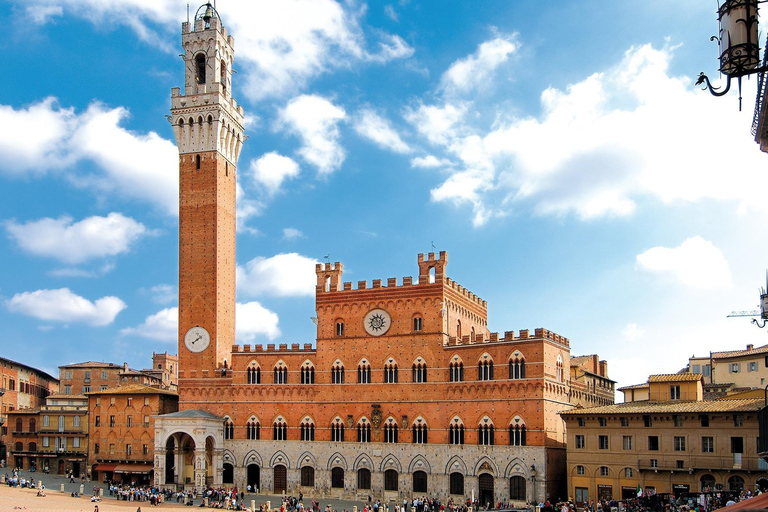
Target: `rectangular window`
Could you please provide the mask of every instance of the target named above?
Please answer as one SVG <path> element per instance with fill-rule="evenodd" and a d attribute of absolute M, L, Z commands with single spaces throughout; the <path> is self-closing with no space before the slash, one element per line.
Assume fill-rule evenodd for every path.
<path fill-rule="evenodd" d="M 91 392 L 91 386 L 83 386 L 82 388 L 82 392 L 83 394 Z"/>
<path fill-rule="evenodd" d="M 132 397 L 128 397 L 127 400 L 127 405 L 128 407 L 132 407 Z"/>
<path fill-rule="evenodd" d="M 149 402 L 149 397 L 145 397 L 144 400 L 144 404 L 145 406 L 149 406 L 150 405 Z"/>
<path fill-rule="evenodd" d="M 673 423 L 675 427 L 682 427 L 683 425 L 683 420 L 682 416 L 678 415 L 673 415 Z"/>
<path fill-rule="evenodd" d="M 599 417 L 598 419 L 599 425 L 600 427 L 604 427 L 607 426 L 607 418 L 603 417 Z"/>
<path fill-rule="evenodd" d="M 422 329 L 422 319 L 421 317 L 417 317 L 413 319 L 414 321 L 414 331 L 421 331 Z"/>
<path fill-rule="evenodd" d="M 700 374 L 701 372 L 701 365 L 699 364 L 696 364 L 692 365 L 692 373 L 696 374 Z"/>
<path fill-rule="evenodd" d="M 100 416 L 96 416 L 95 419 L 95 427 L 100 427 Z"/>
<path fill-rule="evenodd" d="M 711 365 L 707 364 L 708 365 L 703 365 L 702 369 L 703 371 L 703 375 L 704 377 L 708 377 L 711 376 Z"/>
<path fill-rule="evenodd" d="M 600 469 L 600 475 L 603 476 L 608 476 L 609 474 L 609 468 L 606 466 L 601 466 Z"/>
<path fill-rule="evenodd" d="M 599 438 L 599 449 L 603 450 L 607 450 L 608 448 L 608 436 L 606 435 L 600 435 Z"/>
<path fill-rule="evenodd" d="M 671 385 L 670 388 L 670 399 L 673 400 L 679 400 L 680 398 L 680 386 L 678 385 Z"/>
<path fill-rule="evenodd" d="M 42 444 L 43 447 L 49 447 L 49 442 L 50 444 L 49 437 L 43 437 Z"/>
<path fill-rule="evenodd" d="M 583 504 L 589 502 L 589 497 L 588 488 L 580 487 L 575 487 L 575 498 L 577 503 Z"/>
<path fill-rule="evenodd" d="M 148 455 L 148 450 L 149 452 L 148 446 L 147 444 L 143 444 L 142 447 L 142 454 L 144 455 Z"/>
<path fill-rule="evenodd" d="M 68 394 L 66 395 L 72 394 L 71 391 L 71 385 L 65 385 L 64 388 L 64 394 Z"/>
<path fill-rule="evenodd" d="M 629 418 L 625 417 L 621 417 L 620 420 L 620 425 L 623 427 L 628 427 L 629 425 Z"/>
<path fill-rule="evenodd" d="M 100 447 L 99 443 L 95 443 L 94 446 L 94 453 L 97 454 L 99 453 Z"/>
<path fill-rule="evenodd" d="M 126 444 L 125 446 L 125 450 L 126 456 L 131 456 L 132 451 L 132 447 L 131 444 Z"/>
<path fill-rule="evenodd" d="M 115 427 L 116 422 L 115 421 L 115 416 L 113 415 L 111 415 L 109 421 L 109 426 L 111 427 Z"/>
<path fill-rule="evenodd" d="M 750 372 L 755 372 L 759 369 L 758 368 L 757 362 L 749 362 L 747 366 L 747 371 Z"/>
<path fill-rule="evenodd" d="M 682 460 L 676 460 L 676 468 L 679 469 L 683 469 L 684 467 L 684 461 Z"/>
<path fill-rule="evenodd" d="M 126 419 L 127 421 L 127 425 L 128 427 L 132 427 L 132 416 L 128 415 Z"/>
<path fill-rule="evenodd" d="M 743 426 L 743 414 L 734 414 L 733 419 L 734 425 L 735 427 L 739 427 Z"/>
<path fill-rule="evenodd" d="M 653 468 L 657 468 L 658 466 L 658 460 L 656 459 L 650 459 L 650 467 Z"/>
<path fill-rule="evenodd" d="M 644 415 L 643 418 L 644 423 L 644 427 L 651 427 L 652 425 L 652 417 L 649 415 Z"/>
<path fill-rule="evenodd" d="M 76 427 L 80 427 L 80 416 L 74 416 L 73 419 L 73 426 Z"/>
<path fill-rule="evenodd" d="M 576 449 L 584 449 L 585 447 L 585 436 L 583 435 L 577 435 L 579 434 L 575 435 L 575 445 Z"/>
<path fill-rule="evenodd" d="M 101 385 L 99 388 L 100 391 L 107 390 L 108 388 L 109 387 L 105 385 Z"/>
<path fill-rule="evenodd" d="M 46 415 L 43 418 L 43 426 L 48 427 L 50 426 L 50 417 Z"/>
<path fill-rule="evenodd" d="M 583 427 L 586 425 L 586 421 L 585 418 L 579 417 L 578 419 L 577 417 L 577 422 L 578 426 Z"/>
<path fill-rule="evenodd" d="M 700 415 L 699 418 L 700 418 L 701 426 L 702 427 L 709 427 L 709 416 L 707 415 Z"/>
<path fill-rule="evenodd" d="M 67 380 L 71 380 L 72 378 L 72 374 L 71 370 L 67 370 L 66 372 L 65 370 L 65 377 L 63 377 Z"/>
<path fill-rule="evenodd" d="M 632 440 L 633 440 L 632 436 L 623 436 L 623 449 L 626 450 L 632 450 Z"/>
<path fill-rule="evenodd" d="M 709 436 L 706 436 L 702 437 L 702 453 L 714 453 L 714 437 Z"/>
<path fill-rule="evenodd" d="M 147 415 L 145 415 L 143 420 L 143 424 L 144 428 L 148 428 L 149 426 L 149 416 Z"/>
<path fill-rule="evenodd" d="M 729 372 L 732 373 L 739 373 L 740 371 L 740 367 L 741 367 L 740 363 L 731 363 L 729 366 Z"/>
<path fill-rule="evenodd" d="M 657 436 L 648 436 L 648 450 L 651 451 L 658 451 L 659 449 L 659 437 Z"/>
<path fill-rule="evenodd" d="M 685 437 L 683 436 L 674 436 L 674 450 L 677 451 L 685 451 Z"/>
<path fill-rule="evenodd" d="M 102 380 L 106 380 L 108 377 L 107 378 L 107 373 L 106 371 L 102 371 L 101 374 L 101 378 Z"/>
<path fill-rule="evenodd" d="M 80 438 L 76 437 L 74 438 L 73 439 L 73 447 L 75 448 L 79 448 L 80 446 Z"/>
<path fill-rule="evenodd" d="M 731 453 L 737 453 L 739 454 L 744 453 L 744 445 L 742 437 L 731 437 Z"/>
<path fill-rule="evenodd" d="M 84 378 L 85 382 L 89 382 L 91 378 L 91 372 L 89 371 L 85 371 Z"/>

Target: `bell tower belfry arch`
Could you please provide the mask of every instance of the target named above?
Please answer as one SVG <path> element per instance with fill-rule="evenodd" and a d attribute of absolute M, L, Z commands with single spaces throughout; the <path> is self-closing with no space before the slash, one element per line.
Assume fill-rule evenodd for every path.
<path fill-rule="evenodd" d="M 202 376 L 203 370 L 211 372 L 224 365 L 235 342 L 236 206 L 236 167 L 243 141 L 243 110 L 232 97 L 231 79 L 234 56 L 234 38 L 227 33 L 215 8 L 209 2 L 199 8 L 192 22 L 182 23 L 182 42 L 185 77 L 183 95 L 177 87 L 172 89 L 171 121 L 179 153 L 180 190 L 179 195 L 179 381 Z"/>

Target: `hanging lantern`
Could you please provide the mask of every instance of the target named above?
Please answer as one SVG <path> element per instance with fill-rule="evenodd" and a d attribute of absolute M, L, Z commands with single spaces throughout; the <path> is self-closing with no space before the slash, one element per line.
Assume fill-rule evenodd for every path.
<path fill-rule="evenodd" d="M 758 0 L 726 0 L 718 11 L 720 25 L 719 42 L 721 50 L 720 61 L 721 65 L 720 70 L 723 74 L 733 77 L 743 76 L 760 65 L 758 37 Z"/>

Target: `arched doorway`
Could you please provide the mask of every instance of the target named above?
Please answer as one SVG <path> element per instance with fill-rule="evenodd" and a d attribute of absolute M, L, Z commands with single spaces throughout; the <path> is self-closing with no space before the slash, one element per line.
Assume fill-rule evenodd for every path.
<path fill-rule="evenodd" d="M 399 475 L 397 471 L 393 469 L 385 470 L 384 479 L 384 491 L 397 491 L 399 486 L 398 485 L 398 481 Z"/>
<path fill-rule="evenodd" d="M 766 477 L 758 477 L 756 481 L 756 487 L 762 492 L 766 492 L 767 489 L 768 491 L 768 478 Z"/>
<path fill-rule="evenodd" d="M 254 492 L 258 492 L 261 487 L 260 482 L 260 466 L 256 464 L 249 464 L 247 467 L 247 485 L 249 485 Z"/>
<path fill-rule="evenodd" d="M 357 473 L 357 486 L 358 490 L 371 490 L 371 475 L 370 470 L 364 468 L 360 468 Z"/>
<path fill-rule="evenodd" d="M 463 496 L 465 494 L 464 487 L 464 475 L 461 473 L 455 472 L 450 474 L 450 495 L 459 495 Z"/>
<path fill-rule="evenodd" d="M 714 491 L 715 487 L 715 478 L 710 474 L 705 474 L 700 477 L 700 492 L 709 492 Z"/>
<path fill-rule="evenodd" d="M 518 501 L 526 501 L 527 497 L 526 492 L 526 481 L 524 477 L 520 476 L 512 476 L 510 479 L 510 499 Z"/>
<path fill-rule="evenodd" d="M 494 477 L 488 473 L 484 473 L 479 476 L 478 488 L 479 492 L 479 501 L 481 506 L 494 505 Z"/>
<path fill-rule="evenodd" d="M 287 470 L 286 466 L 282 465 L 278 465 L 273 468 L 274 490 L 275 494 L 282 494 L 287 492 Z"/>
<path fill-rule="evenodd" d="M 194 483 L 194 461 L 195 443 L 193 439 L 189 434 L 183 433 L 177 433 L 170 436 L 166 443 L 165 468 L 165 477 L 164 479 L 166 484 L 187 484 Z"/>
<path fill-rule="evenodd" d="M 745 483 L 744 479 L 741 476 L 735 475 L 728 479 L 728 489 L 737 492 L 741 492 L 743 489 L 744 491 Z"/>
<path fill-rule="evenodd" d="M 64 460 L 59 459 L 61 460 L 58 461 L 58 474 L 61 475 L 65 474 L 65 465 Z"/>
<path fill-rule="evenodd" d="M 222 480 L 224 484 L 234 484 L 234 466 L 230 463 L 223 463 L 223 471 Z"/>
<path fill-rule="evenodd" d="M 413 474 L 413 493 L 427 493 L 428 481 L 427 473 L 423 471 L 415 471 Z"/>
<path fill-rule="evenodd" d="M 331 488 L 344 488 L 344 469 L 339 467 L 333 467 L 331 473 Z"/>

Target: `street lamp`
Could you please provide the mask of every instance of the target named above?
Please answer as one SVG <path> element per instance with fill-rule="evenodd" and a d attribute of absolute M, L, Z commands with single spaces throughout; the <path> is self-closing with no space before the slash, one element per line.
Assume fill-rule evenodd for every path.
<path fill-rule="evenodd" d="M 718 9 L 719 35 L 710 37 L 710 41 L 717 41 L 720 51 L 720 72 L 725 75 L 727 80 L 725 88 L 713 88 L 707 76 L 701 72 L 695 85 L 705 84 L 707 89 L 715 96 L 723 96 L 729 91 L 732 77 L 738 80 L 739 94 L 739 110 L 741 110 L 741 77 L 753 74 L 768 71 L 768 66 L 760 66 L 760 50 L 758 36 L 758 6 L 759 0 L 726 0 Z"/>

